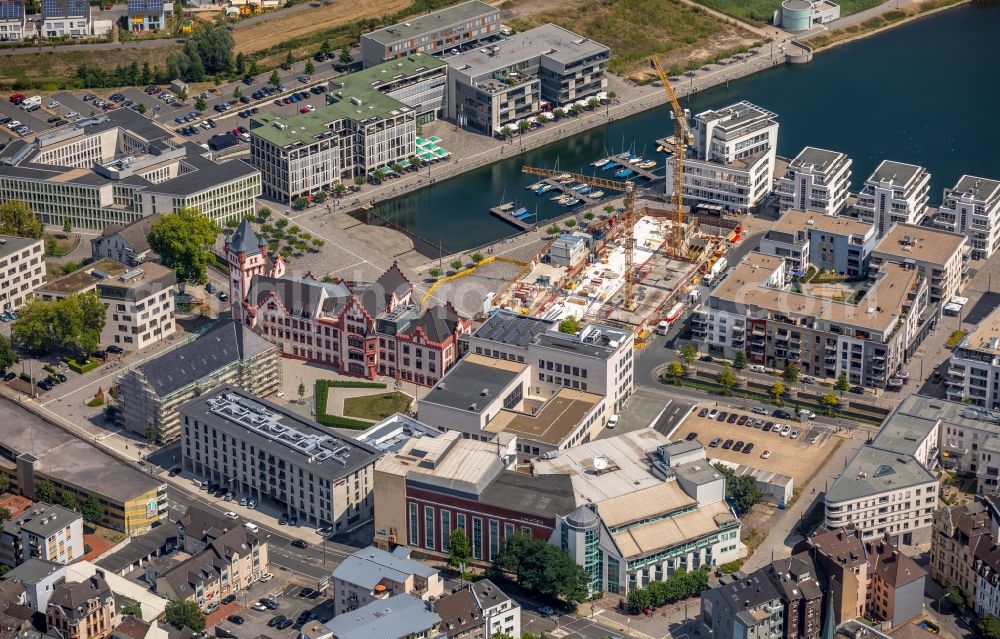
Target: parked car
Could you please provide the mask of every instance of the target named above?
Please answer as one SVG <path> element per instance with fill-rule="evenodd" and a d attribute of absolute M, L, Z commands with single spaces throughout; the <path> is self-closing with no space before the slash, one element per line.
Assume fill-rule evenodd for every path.
<path fill-rule="evenodd" d="M 751 365 L 749 366 L 749 370 L 759 373 L 766 373 L 766 369 L 763 365 Z"/>
<path fill-rule="evenodd" d="M 722 440 L 722 439 L 718 437 L 714 437 L 711 441 L 709 445 L 711 447 L 717 447 L 721 444 Z"/>
<path fill-rule="evenodd" d="M 703 408 L 699 411 L 698 416 L 704 418 L 708 414 L 709 410 L 707 408 Z"/>
<path fill-rule="evenodd" d="M 234 594 L 230 594 L 225 597 L 221 600 L 221 604 L 224 605 L 231 603 L 235 601 L 236 601 L 236 595 Z"/>
<path fill-rule="evenodd" d="M 205 607 L 204 612 L 207 616 L 218 610 L 219 606 L 218 602 L 211 602 Z"/>
<path fill-rule="evenodd" d="M 791 426 L 787 424 L 781 426 L 780 435 L 782 437 L 787 437 L 789 434 L 791 430 Z"/>
<path fill-rule="evenodd" d="M 304 541 L 300 539 L 296 539 L 291 542 L 292 546 L 296 548 L 303 549 L 308 548 L 308 544 Z"/>
<path fill-rule="evenodd" d="M 799 409 L 798 413 L 801 419 L 811 420 L 816 418 L 816 414 L 808 409 Z"/>
<path fill-rule="evenodd" d="M 865 389 L 861 386 L 857 385 L 849 387 L 849 392 L 855 394 L 863 394 L 865 393 Z"/>
<path fill-rule="evenodd" d="M 732 424 L 737 422 L 740 416 L 736 413 L 731 413 L 726 420 L 727 423 Z"/>
<path fill-rule="evenodd" d="M 615 414 L 616 415 L 612 415 L 608 422 L 606 427 L 609 429 L 614 429 L 617 425 L 619 421 L 619 415 Z"/>
<path fill-rule="evenodd" d="M 762 407 L 758 406 L 754 406 L 751 410 L 752 413 L 763 415 L 768 415 L 768 410 Z"/>
<path fill-rule="evenodd" d="M 726 420 L 729 415 L 728 413 L 724 411 L 720 411 L 717 417 L 716 416 L 716 421 L 721 422 L 727 421 Z"/>
<path fill-rule="evenodd" d="M 228 621 L 236 625 L 242 625 L 244 622 L 244 618 L 238 615 L 234 614 L 227 617 Z"/>
<path fill-rule="evenodd" d="M 122 354 L 124 351 L 120 346 L 112 344 L 112 345 L 107 346 L 105 350 L 110 353 L 117 354 Z"/>
<path fill-rule="evenodd" d="M 741 452 L 744 446 L 744 442 L 742 441 L 737 441 L 732 447 L 733 452 Z"/>
<path fill-rule="evenodd" d="M 717 417 L 718 413 L 718 409 L 712 408 L 708 413 L 708 415 L 709 419 L 713 419 Z"/>
<path fill-rule="evenodd" d="M 772 451 L 767 449 L 766 449 L 760 454 L 761 459 L 769 459 L 772 455 Z"/>
<path fill-rule="evenodd" d="M 747 416 L 743 415 L 742 415 L 738 417 L 737 422 L 736 420 L 737 425 L 741 425 L 741 426 L 745 424 L 748 418 Z"/>
<path fill-rule="evenodd" d="M 4 376 L 4 382 L 8 382 L 16 378 L 18 376 L 13 372 L 7 372 Z"/>
<path fill-rule="evenodd" d="M 762 427 L 762 432 L 767 432 L 771 430 L 774 426 L 774 422 L 771 421 L 767 421 Z"/>
<path fill-rule="evenodd" d="M 731 449 L 734 443 L 735 443 L 733 439 L 727 439 L 722 445 L 723 449 L 727 450 Z"/>
<path fill-rule="evenodd" d="M 698 433 L 693 431 L 689 432 L 685 439 L 687 440 L 685 441 L 691 441 L 697 438 L 698 437 Z"/>
<path fill-rule="evenodd" d="M 238 519 L 238 514 L 232 511 L 227 511 L 224 513 L 227 518 L 234 519 Z"/>
<path fill-rule="evenodd" d="M 774 418 L 785 419 L 792 419 L 792 414 L 786 411 L 782 410 L 776 410 L 773 414 Z"/>
<path fill-rule="evenodd" d="M 742 450 L 743 454 L 749 454 L 753 449 L 755 445 L 753 442 L 750 442 L 745 445 Z"/>
<path fill-rule="evenodd" d="M 790 436 L 789 434 L 790 439 L 796 439 L 799 437 L 800 431 L 799 429 L 795 429 L 790 432 Z"/>

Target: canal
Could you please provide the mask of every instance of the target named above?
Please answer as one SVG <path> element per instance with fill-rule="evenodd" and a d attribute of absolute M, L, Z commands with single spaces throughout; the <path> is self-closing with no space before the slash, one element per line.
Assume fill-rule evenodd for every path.
<path fill-rule="evenodd" d="M 853 159 L 853 182 L 856 189 L 883 158 L 926 166 L 932 174 L 931 205 L 939 205 L 943 188 L 953 185 L 963 173 L 1000 180 L 1000 5 L 966 5 L 817 55 L 809 65 L 787 65 L 699 93 L 684 102 L 693 113 L 747 99 L 779 115 L 778 155 L 792 157 L 806 145 L 844 151 Z M 503 160 L 379 205 L 379 212 L 413 233 L 443 246 L 445 253 L 460 251 L 514 234 L 515 228 L 491 216 L 487 210 L 505 199 L 537 211 L 540 221 L 566 213 L 564 208 L 524 189 L 538 179 L 520 172 L 522 164 L 592 173 L 591 161 L 625 149 L 663 162 L 653 140 L 670 132 L 668 109 L 665 105 L 517 156 Z"/>

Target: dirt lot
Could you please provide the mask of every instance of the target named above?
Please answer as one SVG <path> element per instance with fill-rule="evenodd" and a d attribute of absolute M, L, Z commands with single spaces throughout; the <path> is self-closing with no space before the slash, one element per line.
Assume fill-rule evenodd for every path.
<path fill-rule="evenodd" d="M 146 61 L 152 66 L 163 66 L 167 55 L 181 47 L 164 47 L 138 48 L 132 45 L 128 47 L 90 51 L 64 51 L 48 49 L 43 52 L 29 55 L 19 55 L 5 54 L 2 59 L 3 68 L 0 72 L 0 86 L 12 86 L 18 82 L 39 88 L 45 91 L 54 91 L 68 85 L 75 76 L 77 67 L 82 65 L 109 68 L 117 64 L 128 64 L 134 61 L 141 67 Z"/>
<path fill-rule="evenodd" d="M 682 437 L 693 431 L 698 433 L 698 438 L 706 447 L 707 457 L 751 466 L 774 472 L 792 476 L 796 487 L 804 486 L 841 442 L 840 438 L 830 437 L 830 431 L 826 427 L 786 420 L 776 420 L 780 423 L 788 423 L 793 431 L 799 429 L 799 438 L 782 437 L 772 430 L 765 433 L 762 429 L 698 417 L 700 407 L 696 407 L 676 431 L 677 437 Z M 716 437 L 754 443 L 754 448 L 749 455 L 724 449 L 720 446 L 713 448 L 708 445 Z M 748 411 L 736 410 L 727 412 L 768 421 L 775 421 L 773 417 L 752 414 Z M 762 459 L 761 454 L 766 450 L 773 451 L 769 459 Z M 816 444 L 809 443 L 814 436 L 819 436 Z M 712 404 L 705 404 L 712 411 Z"/>
<path fill-rule="evenodd" d="M 520 30 L 552 22 L 609 46 L 612 51 L 611 71 L 623 75 L 648 77 L 648 57 L 656 52 L 667 65 L 684 65 L 693 60 L 707 59 L 716 54 L 752 44 L 758 39 L 754 34 L 727 23 L 703 11 L 672 0 L 619 0 L 615 2 L 593 2 L 589 0 L 511 0 L 503 4 L 502 18 Z"/>

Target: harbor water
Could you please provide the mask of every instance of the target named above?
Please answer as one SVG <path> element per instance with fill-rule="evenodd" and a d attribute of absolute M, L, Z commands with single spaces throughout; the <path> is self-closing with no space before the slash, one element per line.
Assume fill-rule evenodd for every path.
<path fill-rule="evenodd" d="M 953 185 L 963 173 L 1000 180 L 1000 125 L 996 124 L 1000 96 L 1000 4 L 966 5 L 818 54 L 808 65 L 786 65 L 698 93 L 684 103 L 694 113 L 746 99 L 779 115 L 778 155 L 792 157 L 807 145 L 846 152 L 853 160 L 853 185 L 856 189 L 883 158 L 926 166 L 932 175 L 931 205 L 940 204 L 942 189 Z M 540 221 L 566 214 L 567 209 L 524 188 L 539 178 L 521 173 L 522 164 L 611 177 L 613 173 L 589 166 L 596 159 L 626 150 L 662 162 L 654 140 L 670 133 L 669 107 L 663 106 L 491 164 L 378 205 L 379 213 L 450 254 L 515 234 L 516 229 L 488 212 L 506 200 L 537 214 Z"/>

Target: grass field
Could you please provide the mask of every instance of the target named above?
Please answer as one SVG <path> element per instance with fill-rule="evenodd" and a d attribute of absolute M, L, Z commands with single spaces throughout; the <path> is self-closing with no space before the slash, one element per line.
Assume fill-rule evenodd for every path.
<path fill-rule="evenodd" d="M 504 3 L 506 9 L 509 5 L 516 17 L 510 22 L 516 29 L 521 30 L 552 22 L 609 46 L 613 52 L 609 68 L 614 73 L 624 75 L 647 69 L 649 56 L 656 52 L 669 64 L 707 57 L 718 51 L 751 44 L 754 40 L 753 34 L 724 22 L 700 10 L 672 0 L 618 0 L 614 2 L 523 0 Z"/>
<path fill-rule="evenodd" d="M 405 412 L 412 402 L 412 397 L 397 391 L 386 393 L 382 393 L 344 399 L 344 416 L 379 421 L 397 412 Z"/>
<path fill-rule="evenodd" d="M 697 2 L 745 21 L 758 26 L 771 23 L 774 12 L 780 8 L 782 0 L 696 0 Z M 845 16 L 880 4 L 881 0 L 841 0 L 839 3 L 841 7 L 841 15 Z"/>
<path fill-rule="evenodd" d="M 76 68 L 81 65 L 108 67 L 110 61 L 114 61 L 110 66 L 121 63 L 126 65 L 134 60 L 141 66 L 146 61 L 152 66 L 164 67 L 166 58 L 171 52 L 180 50 L 180 47 L 166 47 L 138 48 L 131 46 L 122 48 L 91 51 L 61 51 L 57 49 L 47 49 L 40 53 L 17 55 L 0 53 L 0 85 L 8 88 L 33 87 L 46 91 L 75 87 L 75 76 Z"/>

